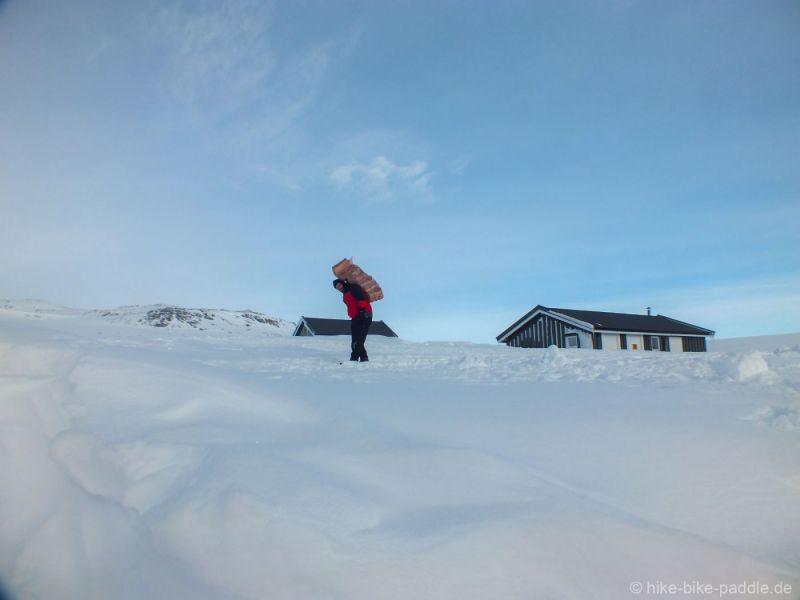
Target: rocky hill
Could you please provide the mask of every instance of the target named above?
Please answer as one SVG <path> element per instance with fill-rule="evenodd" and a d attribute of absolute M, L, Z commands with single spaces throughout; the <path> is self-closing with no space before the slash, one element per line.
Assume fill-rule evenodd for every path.
<path fill-rule="evenodd" d="M 268 316 L 252 310 L 239 310 L 192 308 L 158 304 L 159 305 L 127 306 L 114 309 L 89 311 L 89 315 L 108 321 L 123 324 L 175 329 L 195 329 L 201 331 L 224 331 L 232 333 L 251 330 L 272 335 L 290 335 L 295 327 L 293 322 Z"/>
<path fill-rule="evenodd" d="M 296 326 L 293 322 L 269 316 L 253 310 L 238 310 L 195 308 L 189 308 L 164 304 L 123 306 L 119 308 L 89 311 L 64 307 L 33 299 L 12 300 L 8 299 L 0 299 L 0 313 L 11 318 L 49 321 L 56 320 L 67 326 L 72 322 L 76 327 L 83 322 L 94 322 L 100 326 L 105 325 L 140 328 L 158 328 L 164 330 L 179 330 L 230 334 L 282 336 L 291 334 Z"/>

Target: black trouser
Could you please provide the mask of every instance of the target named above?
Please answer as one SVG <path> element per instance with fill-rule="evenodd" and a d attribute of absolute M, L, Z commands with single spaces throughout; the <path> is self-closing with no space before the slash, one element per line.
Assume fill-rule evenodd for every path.
<path fill-rule="evenodd" d="M 365 347 L 365 343 L 372 320 L 372 316 L 367 314 L 360 314 L 351 320 L 351 355 L 350 360 L 357 361 L 367 361 L 368 357 Z"/>

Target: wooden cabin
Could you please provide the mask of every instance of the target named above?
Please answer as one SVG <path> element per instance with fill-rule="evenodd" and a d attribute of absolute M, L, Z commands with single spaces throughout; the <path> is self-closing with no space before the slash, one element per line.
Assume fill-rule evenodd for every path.
<path fill-rule="evenodd" d="M 706 338 L 715 335 L 714 331 L 661 315 L 642 314 L 633 314 L 554 308 L 538 305 L 497 336 L 497 341 L 514 347 L 539 348 L 554 346 L 562 348 L 610 349 L 677 352 L 705 352 L 707 348 Z"/>

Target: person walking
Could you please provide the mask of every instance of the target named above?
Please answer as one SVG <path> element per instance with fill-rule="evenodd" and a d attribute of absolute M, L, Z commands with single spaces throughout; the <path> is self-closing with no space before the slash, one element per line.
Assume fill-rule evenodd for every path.
<path fill-rule="evenodd" d="M 348 315 L 351 319 L 351 352 L 350 361 L 368 362 L 368 358 L 365 343 L 372 320 L 372 307 L 367 293 L 357 284 L 349 282 L 344 279 L 337 278 L 333 282 L 334 287 L 343 294 L 343 301 L 346 305 Z"/>

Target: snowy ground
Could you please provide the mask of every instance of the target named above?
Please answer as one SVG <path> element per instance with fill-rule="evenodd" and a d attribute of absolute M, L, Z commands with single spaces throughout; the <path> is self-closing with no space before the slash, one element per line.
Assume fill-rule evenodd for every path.
<path fill-rule="evenodd" d="M 346 338 L 296 338 L 243 329 L 152 328 L 135 322 L 26 303 L 0 302 L 0 575 L 13 598 L 106 599 L 316 598 L 333 599 L 616 599 L 673 595 L 681 597 L 800 598 L 800 335 L 750 343 L 720 340 L 707 355 L 517 349 L 461 343 L 417 343 L 369 338 L 371 364 L 337 364 L 349 351 Z M 711 593 L 665 593 L 662 585 L 711 585 Z"/>

